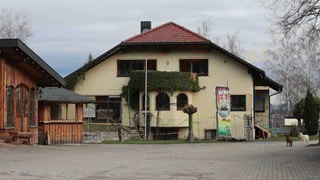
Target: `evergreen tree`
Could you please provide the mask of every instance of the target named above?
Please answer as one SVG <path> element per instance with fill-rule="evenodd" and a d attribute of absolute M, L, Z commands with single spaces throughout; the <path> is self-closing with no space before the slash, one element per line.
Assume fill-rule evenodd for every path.
<path fill-rule="evenodd" d="M 307 94 L 307 95 L 305 99 L 305 103 L 304 110 L 303 119 L 305 127 L 305 130 L 306 134 L 310 135 L 314 135 L 317 134 L 318 129 L 318 125 L 319 113 L 318 107 L 313 96 L 308 89 Z"/>
<path fill-rule="evenodd" d="M 89 54 L 87 63 L 89 63 L 94 60 L 93 59 L 91 52 Z"/>

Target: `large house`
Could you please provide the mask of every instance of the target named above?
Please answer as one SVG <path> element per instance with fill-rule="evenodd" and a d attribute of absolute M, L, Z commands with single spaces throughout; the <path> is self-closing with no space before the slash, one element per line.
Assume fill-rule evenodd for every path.
<path fill-rule="evenodd" d="M 237 56 L 218 46 L 206 38 L 175 23 L 169 22 L 151 29 L 151 21 L 142 21 L 141 26 L 141 33 L 125 40 L 87 64 L 70 74 L 66 77 L 67 83 L 75 92 L 97 100 L 96 106 L 88 106 L 87 111 L 93 111 L 86 116 L 98 122 L 119 122 L 126 127 L 136 127 L 147 137 L 157 139 L 185 139 L 188 135 L 188 116 L 183 110 L 186 104 L 197 107 L 197 111 L 193 116 L 193 133 L 195 138 L 204 139 L 210 139 L 222 137 L 229 138 L 252 139 L 270 136 L 270 93 L 272 88 L 276 93 L 282 92 L 282 86 L 266 76 L 265 72 Z"/>

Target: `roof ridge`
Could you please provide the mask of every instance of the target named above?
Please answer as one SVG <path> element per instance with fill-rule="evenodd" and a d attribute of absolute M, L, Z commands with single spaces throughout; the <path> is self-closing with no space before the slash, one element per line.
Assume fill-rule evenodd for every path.
<path fill-rule="evenodd" d="M 204 39 L 206 41 L 212 41 L 203 36 L 193 31 L 186 28 L 185 27 L 174 22 L 167 22 L 170 23 L 174 24 L 174 25 L 179 27 L 180 28 L 193 34 L 194 35 L 199 37 L 200 38 Z"/>
<path fill-rule="evenodd" d="M 207 41 L 209 42 L 210 40 L 201 35 L 182 26 L 176 23 L 172 22 L 168 22 L 150 29 L 146 31 L 129 38 L 122 41 L 122 43 L 130 43 L 132 41 L 137 40 L 137 39 L 146 37 L 150 34 L 152 33 L 156 33 L 159 29 L 160 30 L 165 27 L 171 25 L 178 28 L 183 31 L 190 34 L 199 40 L 191 40 L 195 42 L 203 41 Z M 176 40 L 171 40 L 174 41 Z M 152 42 L 154 42 L 153 40 Z"/>

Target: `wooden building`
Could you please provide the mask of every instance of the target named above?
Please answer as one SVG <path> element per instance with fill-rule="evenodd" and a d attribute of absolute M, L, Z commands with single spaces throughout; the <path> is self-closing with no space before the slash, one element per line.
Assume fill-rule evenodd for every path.
<path fill-rule="evenodd" d="M 38 144 L 38 87 L 42 87 L 51 86 L 60 87 L 65 85 L 65 80 L 44 61 L 19 39 L 0 39 L 0 139 L 4 139 L 8 142 L 12 140 L 18 140 L 19 144 L 21 139 L 26 139 L 31 144 Z"/>
<path fill-rule="evenodd" d="M 47 87 L 45 88 L 39 88 L 39 143 L 42 144 L 54 145 L 61 144 L 81 144 L 83 139 L 83 104 L 88 103 L 95 103 L 95 100 L 91 99 L 87 97 L 76 94 L 63 88 L 51 87 Z"/>

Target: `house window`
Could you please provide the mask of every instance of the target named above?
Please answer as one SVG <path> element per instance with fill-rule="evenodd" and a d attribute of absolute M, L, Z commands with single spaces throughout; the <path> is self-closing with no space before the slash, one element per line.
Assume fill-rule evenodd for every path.
<path fill-rule="evenodd" d="M 180 60 L 180 72 L 188 72 L 197 73 L 199 77 L 200 76 L 208 76 L 208 60 L 206 59 L 182 59 L 184 60 Z"/>
<path fill-rule="evenodd" d="M 265 110 L 265 97 L 261 96 L 256 96 L 255 99 L 255 105 L 254 109 L 255 107 L 255 112 L 264 112 Z"/>
<path fill-rule="evenodd" d="M 170 99 L 168 95 L 164 93 L 159 93 L 156 97 L 156 110 L 170 110 Z"/>
<path fill-rule="evenodd" d="M 117 76 L 122 77 L 129 77 L 131 72 L 131 71 L 136 70 L 144 70 L 145 68 L 145 66 L 146 60 L 118 60 L 117 63 Z M 148 63 L 147 69 L 150 70 L 156 70 L 156 60 L 147 60 L 147 65 Z"/>
<path fill-rule="evenodd" d="M 246 111 L 246 96 L 244 95 L 231 95 L 231 111 Z"/>
<path fill-rule="evenodd" d="M 145 93 L 142 97 L 142 103 L 143 105 L 142 110 L 145 110 Z M 151 109 L 150 108 L 150 100 L 148 94 L 147 96 L 147 110 Z"/>
<path fill-rule="evenodd" d="M 216 134 L 216 130 L 214 129 L 207 129 L 209 130 L 205 130 L 205 139 L 215 139 Z"/>
<path fill-rule="evenodd" d="M 17 87 L 15 93 L 16 91 L 16 97 L 15 95 L 16 101 L 16 114 L 20 116 L 21 112 L 22 112 L 21 107 L 21 95 L 20 90 L 21 92 L 21 87 Z"/>
<path fill-rule="evenodd" d="M 14 118 L 14 103 L 13 105 L 14 101 L 13 88 L 14 87 L 10 86 L 7 89 L 7 127 L 13 127 L 14 125 L 13 116 Z"/>
<path fill-rule="evenodd" d="M 51 104 L 50 105 L 50 119 L 53 120 L 57 120 L 62 119 L 61 114 L 62 114 L 61 109 L 61 105 L 58 103 L 53 103 Z"/>
<path fill-rule="evenodd" d="M 97 101 L 96 110 L 96 122 L 107 122 L 114 123 L 116 120 L 116 122 L 120 122 L 120 116 L 121 98 L 118 96 L 96 96 L 96 103 Z"/>
<path fill-rule="evenodd" d="M 30 106 L 29 111 L 30 109 L 29 114 L 29 126 L 35 126 L 36 124 L 35 120 L 37 119 L 34 118 L 35 104 L 35 90 L 33 87 L 30 91 Z"/>
<path fill-rule="evenodd" d="M 177 98 L 177 110 L 183 110 L 184 106 L 188 104 L 188 99 L 187 95 L 186 95 L 183 93 L 182 93 L 178 95 Z"/>

